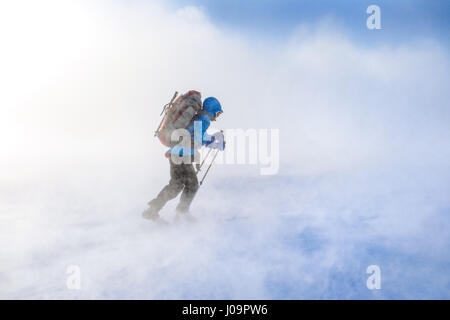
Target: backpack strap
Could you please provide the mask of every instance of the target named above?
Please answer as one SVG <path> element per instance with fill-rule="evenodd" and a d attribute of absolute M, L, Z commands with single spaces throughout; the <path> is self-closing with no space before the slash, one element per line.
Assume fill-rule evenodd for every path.
<path fill-rule="evenodd" d="M 199 116 L 204 115 L 205 115 L 209 117 L 208 113 L 202 109 L 200 109 L 194 116 L 185 129 L 188 129 L 196 120 Z"/>

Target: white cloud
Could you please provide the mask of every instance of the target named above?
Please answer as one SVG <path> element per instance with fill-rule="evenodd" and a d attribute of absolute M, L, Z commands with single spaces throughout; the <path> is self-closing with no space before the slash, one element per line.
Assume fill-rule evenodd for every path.
<path fill-rule="evenodd" d="M 0 5 L 0 33 L 7 36 L 0 54 L 0 84 L 4 93 L 0 97 L 0 133 L 2 174 L 0 211 L 2 216 L 0 263 L 2 297 L 73 298 L 219 298 L 322 297 L 341 297 L 347 295 L 333 286 L 332 272 L 356 272 L 348 266 L 368 259 L 356 249 L 368 243 L 398 244 L 405 252 L 425 253 L 422 243 L 431 229 L 436 231 L 432 238 L 441 243 L 433 257 L 441 259 L 449 238 L 434 225 L 437 210 L 449 204 L 446 165 L 449 154 L 448 107 L 449 55 L 432 39 L 394 46 L 363 47 L 347 39 L 343 33 L 324 24 L 300 27 L 286 44 L 263 43 L 214 27 L 204 10 L 190 6 L 173 12 L 158 3 L 135 3 L 128 7 L 102 2 L 23 1 Z M 176 227 L 158 230 L 139 218 L 144 205 L 168 181 L 168 167 L 163 155 L 165 149 L 152 137 L 162 105 L 167 102 L 174 90 L 182 91 L 197 89 L 222 101 L 225 111 L 221 124 L 225 128 L 279 128 L 281 140 L 280 168 L 283 178 L 264 178 L 235 166 L 217 166 L 200 191 L 193 208 L 204 221 L 193 227 Z M 70 293 L 65 287 L 66 266 L 73 264 L 81 266 L 83 291 Z M 236 214 L 251 217 L 247 220 L 223 223 L 224 217 Z M 165 212 L 170 218 L 172 202 Z"/>

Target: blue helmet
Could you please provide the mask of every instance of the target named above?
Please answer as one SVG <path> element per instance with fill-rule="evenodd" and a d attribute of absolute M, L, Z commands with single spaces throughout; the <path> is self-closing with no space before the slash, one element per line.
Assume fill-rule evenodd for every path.
<path fill-rule="evenodd" d="M 209 115 L 211 119 L 215 119 L 217 114 L 219 113 L 223 113 L 223 111 L 220 103 L 216 98 L 212 97 L 209 97 L 205 99 L 203 103 L 203 110 Z"/>

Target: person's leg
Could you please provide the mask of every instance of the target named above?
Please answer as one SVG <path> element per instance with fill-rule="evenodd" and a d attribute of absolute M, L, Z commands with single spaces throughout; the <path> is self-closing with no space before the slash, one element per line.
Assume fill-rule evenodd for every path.
<path fill-rule="evenodd" d="M 180 201 L 176 209 L 179 212 L 184 213 L 189 211 L 189 208 L 192 202 L 199 187 L 196 172 L 192 164 L 182 164 L 183 169 L 184 183 L 184 189 L 181 195 Z"/>
<path fill-rule="evenodd" d="M 179 193 L 183 190 L 184 184 L 184 175 L 183 168 L 181 168 L 181 165 L 174 164 L 171 160 L 170 163 L 170 179 L 169 184 L 164 187 L 159 193 L 156 198 L 150 201 L 149 204 L 151 206 L 152 212 L 157 213 L 161 210 L 168 201 L 177 197 Z"/>

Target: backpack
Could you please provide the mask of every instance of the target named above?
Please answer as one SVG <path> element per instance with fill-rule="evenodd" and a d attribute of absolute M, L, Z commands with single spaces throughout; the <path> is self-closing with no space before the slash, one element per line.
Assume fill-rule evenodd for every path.
<path fill-rule="evenodd" d="M 201 112 L 202 108 L 201 94 L 197 91 L 192 90 L 176 98 L 177 93 L 176 92 L 171 102 L 164 107 L 163 112 L 165 112 L 164 116 L 158 129 L 155 134 L 159 139 L 162 144 L 168 147 L 172 147 L 176 145 L 178 141 L 171 142 L 171 138 L 172 132 L 177 129 L 187 129 L 192 124 L 195 117 L 197 115 Z"/>

